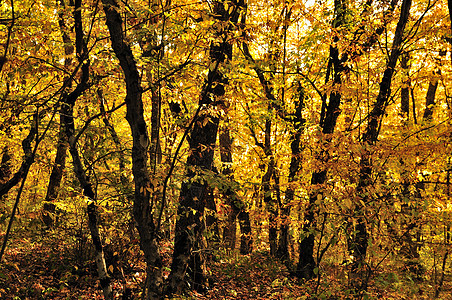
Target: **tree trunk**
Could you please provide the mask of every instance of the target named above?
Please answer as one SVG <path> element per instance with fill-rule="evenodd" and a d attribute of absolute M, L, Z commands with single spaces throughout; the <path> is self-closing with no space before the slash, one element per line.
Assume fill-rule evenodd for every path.
<path fill-rule="evenodd" d="M 63 117 L 62 112 L 63 108 L 60 107 L 60 128 L 58 138 L 56 155 L 50 176 L 45 201 L 43 205 L 43 212 L 42 216 L 44 224 L 49 228 L 54 226 L 55 218 L 55 211 L 56 207 L 54 201 L 56 200 L 63 176 L 67 155 L 68 143 L 62 121 Z M 74 49 L 73 45 L 68 33 L 69 30 L 66 25 L 62 11 L 62 10 L 58 14 L 58 22 L 62 37 L 62 40 L 64 44 L 64 54 L 65 52 L 64 65 L 67 70 L 71 66 Z M 68 89 L 71 87 L 72 81 L 68 75 L 64 78 L 65 85 L 63 88 L 63 98 L 67 96 Z M 60 0 L 60 5 L 62 9 L 65 9 L 65 5 L 64 0 Z M 63 101 L 62 105 L 65 105 Z"/>
<path fill-rule="evenodd" d="M 213 157 L 219 123 L 219 118 L 211 113 L 212 109 L 221 105 L 224 101 L 225 90 L 228 80 L 221 71 L 220 67 L 232 58 L 232 46 L 230 38 L 237 22 L 244 3 L 242 1 L 236 2 L 228 2 L 229 9 L 225 9 L 226 1 L 213 1 L 213 15 L 217 23 L 224 23 L 225 27 L 216 33 L 216 39 L 210 43 L 210 63 L 208 75 L 203 85 L 199 99 L 198 109 L 191 123 L 191 132 L 188 139 L 189 145 L 189 155 L 186 162 L 187 168 L 186 180 L 182 182 L 175 232 L 175 237 L 173 257 L 169 279 L 169 293 L 179 294 L 188 287 L 185 275 L 188 274 L 190 287 L 203 292 L 206 284 L 202 244 L 202 234 L 204 230 L 203 217 L 209 189 L 208 183 L 202 178 L 213 170 Z"/>
<path fill-rule="evenodd" d="M 0 262 L 2 262 L 3 256 L 5 252 L 12 226 L 19 203 L 26 179 L 28 175 L 30 168 L 35 159 L 40 139 L 39 138 L 38 133 L 39 121 L 41 117 L 38 111 L 33 115 L 31 123 L 29 134 L 27 136 L 22 142 L 22 147 L 24 154 L 24 159 L 20 169 L 10 180 L 0 186 L 0 190 L 4 190 L 4 194 L 0 194 L 0 198 L 8 192 L 10 188 L 15 185 L 8 186 L 11 184 L 11 180 L 17 177 L 17 181 L 18 180 L 22 179 L 22 182 L 18 190 L 15 201 L 4 237 L 3 238 L 3 242 L 0 251 Z M 36 142 L 34 148 L 31 147 L 31 144 L 35 138 Z"/>
<path fill-rule="evenodd" d="M 289 254 L 289 232 L 290 208 L 294 200 L 295 190 L 295 184 L 298 180 L 298 175 L 301 169 L 303 144 L 301 146 L 301 139 L 305 125 L 306 120 L 302 116 L 304 105 L 305 96 L 303 88 L 300 82 L 298 82 L 297 92 L 298 94 L 298 100 L 295 104 L 295 112 L 291 120 L 293 125 L 291 148 L 291 160 L 289 168 L 288 185 L 285 194 L 285 204 L 281 208 L 282 223 L 281 224 L 280 236 L 278 250 L 278 257 L 287 262 L 290 259 Z"/>
<path fill-rule="evenodd" d="M 236 218 L 240 211 L 240 207 L 237 205 L 232 197 L 236 195 L 234 190 L 232 186 L 228 184 L 226 189 L 222 192 L 225 198 L 225 201 L 229 207 L 227 214 L 227 218 L 225 226 L 223 232 L 223 241 L 226 247 L 233 250 L 235 248 L 236 240 Z M 233 172 L 231 167 L 232 163 L 232 140 L 230 136 L 229 128 L 229 123 L 226 115 L 224 125 L 220 128 L 219 139 L 220 157 L 222 165 L 221 173 L 225 176 L 231 181 L 231 185 L 234 179 Z"/>
<path fill-rule="evenodd" d="M 443 57 L 446 55 L 447 51 L 440 51 L 439 53 L 440 57 L 438 59 L 438 65 L 436 70 L 432 75 L 430 79 L 428 88 L 426 96 L 425 108 L 423 118 L 424 122 L 425 121 L 431 120 L 433 116 L 433 109 L 435 105 L 435 98 L 439 80 L 441 76 L 441 68 L 440 68 L 442 56 Z"/>
<path fill-rule="evenodd" d="M 115 145 L 119 162 L 118 166 L 119 168 L 118 172 L 119 174 L 119 190 L 121 193 L 120 199 L 122 200 L 124 204 L 129 203 L 133 203 L 133 188 L 130 182 L 125 173 L 125 169 L 127 161 L 124 153 L 124 149 L 115 128 L 108 118 L 108 114 L 105 109 L 104 105 L 105 101 L 102 90 L 102 89 L 98 87 L 97 92 L 99 99 L 99 107 L 102 114 L 102 119 Z"/>
<path fill-rule="evenodd" d="M 401 114 L 404 119 L 409 120 L 409 109 L 411 82 L 409 71 L 410 71 L 410 67 L 409 63 L 410 57 L 409 53 L 403 53 L 401 57 L 401 64 L 403 79 L 402 77 L 401 99 Z"/>
<path fill-rule="evenodd" d="M 207 241 L 207 245 L 211 250 L 219 247 L 220 241 L 219 224 L 217 216 L 217 212 L 214 194 L 214 191 L 212 187 L 208 187 L 206 198 L 206 203 L 205 209 L 206 207 L 205 222 L 205 227 L 207 231 L 206 239 Z"/>
<path fill-rule="evenodd" d="M 98 275 L 105 299 L 113 299 L 112 289 L 105 262 L 104 257 L 100 234 L 97 224 L 96 202 L 96 197 L 85 171 L 77 148 L 77 141 L 75 135 L 75 129 L 73 111 L 76 101 L 89 86 L 88 82 L 89 78 L 89 69 L 90 63 L 88 57 L 88 50 L 84 38 L 82 18 L 81 0 L 75 0 L 74 5 L 74 25 L 76 37 L 75 42 L 77 58 L 81 66 L 81 72 L 80 81 L 72 92 L 68 94 L 63 93 L 61 101 L 62 103 L 60 117 L 61 115 L 61 121 L 66 137 L 69 142 L 69 150 L 71 154 L 74 168 L 74 172 L 83 190 L 83 194 L 92 201 L 88 206 L 88 223 L 96 253 L 96 262 Z M 67 78 L 64 84 L 67 87 L 71 85 L 67 82 L 72 80 L 72 78 Z"/>
<path fill-rule="evenodd" d="M 305 279 L 310 279 L 315 275 L 314 270 L 316 263 L 314 257 L 314 250 L 315 238 L 314 233 L 317 225 L 315 216 L 317 208 L 316 201 L 322 197 L 322 190 L 327 178 L 327 169 L 323 168 L 318 171 L 314 171 L 311 176 L 311 183 L 312 189 L 309 195 L 309 202 L 306 208 L 303 225 L 301 227 L 301 234 L 299 246 L 299 259 L 296 273 L 298 277 Z M 328 135 L 333 133 L 340 113 L 341 95 L 340 91 L 333 90 L 330 95 L 328 104 L 326 95 L 322 96 L 322 105 L 320 119 L 320 125 L 323 134 Z M 342 76 L 344 76 L 346 69 L 345 64 L 348 60 L 348 54 L 344 53 L 342 58 L 336 45 L 339 41 L 339 36 L 334 36 L 333 43 L 330 47 L 330 53 L 326 78 L 327 83 L 330 79 L 331 67 L 333 67 L 333 87 L 339 88 L 342 83 Z M 335 18 L 333 22 L 333 27 L 339 29 L 346 22 L 344 17 L 347 9 L 347 1 L 335 0 Z M 328 163 L 329 155 L 328 151 L 322 149 L 318 159 L 324 164 Z M 327 137 L 325 141 L 325 146 L 331 141 Z"/>
<path fill-rule="evenodd" d="M 126 89 L 126 98 L 125 100 L 127 109 L 126 118 L 130 126 L 133 143 L 132 150 L 132 170 L 135 186 L 133 212 L 140 238 L 140 245 L 144 255 L 147 265 L 146 272 L 147 273 L 143 296 L 144 299 L 152 299 L 161 297 L 163 288 L 162 263 L 162 259 L 159 251 L 158 236 L 156 229 L 158 226 L 153 217 L 154 202 L 150 203 L 151 193 L 154 187 L 151 183 L 148 167 L 148 151 L 150 142 L 147 130 L 147 126 L 144 116 L 144 111 L 142 97 L 141 77 L 132 53 L 131 47 L 126 41 L 122 28 L 122 19 L 119 6 L 116 0 L 102 0 L 104 10 L 106 17 L 106 23 L 109 30 L 112 47 L 119 61 L 125 77 Z"/>
<path fill-rule="evenodd" d="M 233 171 L 231 167 L 232 163 L 232 139 L 230 136 L 229 125 L 227 121 L 226 121 L 219 134 L 220 156 L 223 165 L 222 174 L 227 177 L 228 182 L 225 190 L 221 191 L 225 198 L 227 204 L 230 208 L 228 212 L 227 219 L 223 234 L 223 240 L 226 246 L 231 249 L 235 249 L 236 239 L 236 220 L 239 219 L 240 233 L 240 254 L 249 254 L 252 250 L 253 239 L 252 241 L 250 218 L 245 204 L 240 198 L 234 188 L 239 185 L 234 180 Z"/>
<path fill-rule="evenodd" d="M 170 292 L 178 294 L 188 287 L 185 276 L 188 273 L 190 280 L 188 285 L 198 291 L 203 291 L 206 283 L 202 244 L 204 227 L 203 219 L 206 199 L 209 189 L 207 183 L 201 179 L 193 179 L 196 175 L 202 176 L 202 170 L 211 170 L 213 161 L 213 155 L 219 119 L 206 114 L 198 117 L 199 118 L 194 124 L 189 142 L 191 151 L 187 161 L 187 179 L 183 181 L 180 193 L 180 200 L 177 214 L 178 218 L 176 222 L 173 258 L 171 269 L 171 273 L 169 277 Z"/>
<path fill-rule="evenodd" d="M 279 216 L 277 203 L 274 199 L 271 187 L 271 178 L 275 176 L 275 161 L 272 152 L 270 140 L 271 128 L 271 120 L 267 119 L 265 125 L 265 135 L 264 150 L 266 158 L 270 160 L 267 164 L 266 171 L 262 178 L 262 189 L 264 202 L 266 205 L 268 213 L 269 239 L 270 251 L 270 255 L 275 256 L 277 251 L 278 241 L 278 225 L 277 221 Z"/>
<path fill-rule="evenodd" d="M 2 155 L 2 159 L 0 165 L 0 184 L 2 184 L 6 182 L 11 175 L 11 157 L 8 150 L 8 146 L 6 146 L 3 148 Z"/>
<path fill-rule="evenodd" d="M 68 145 L 66 137 L 63 126 L 60 124 L 60 130 L 57 145 L 57 150 L 54 162 L 50 176 L 46 195 L 43 206 L 43 212 L 42 217 L 45 225 L 50 228 L 55 225 L 55 218 L 56 206 L 54 202 L 56 200 L 63 176 L 64 171 L 66 166 L 66 160 Z M 60 118 L 61 121 L 61 115 Z"/>
<path fill-rule="evenodd" d="M 386 108 L 390 94 L 391 83 L 396 64 L 402 50 L 403 34 L 410 14 L 411 0 L 403 0 L 401 8 L 400 17 L 396 29 L 389 59 L 380 84 L 380 90 L 375 103 L 371 112 L 370 112 L 368 125 L 362 137 L 363 147 L 366 147 L 362 155 L 360 163 L 359 181 L 357 188 L 357 195 L 359 195 L 364 203 L 368 203 L 371 199 L 366 189 L 372 184 L 372 177 L 371 153 L 368 146 L 374 144 L 378 140 L 379 126 L 380 122 Z M 363 213 L 361 206 L 357 204 L 355 211 L 355 224 L 352 228 L 353 233 L 349 239 L 349 250 L 352 257 L 349 280 L 351 288 L 357 293 L 366 290 L 368 281 L 369 271 L 366 266 L 366 258 L 368 239 L 368 234 L 366 226 L 366 219 Z"/>

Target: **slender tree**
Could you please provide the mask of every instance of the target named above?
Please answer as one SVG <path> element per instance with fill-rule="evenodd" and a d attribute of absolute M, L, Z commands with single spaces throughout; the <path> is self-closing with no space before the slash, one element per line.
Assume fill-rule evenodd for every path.
<path fill-rule="evenodd" d="M 77 145 L 78 136 L 75 129 L 74 107 L 78 98 L 93 84 L 89 82 L 90 65 L 89 54 L 83 29 L 82 12 L 82 0 L 75 0 L 73 11 L 75 38 L 75 51 L 80 67 L 80 80 L 72 91 L 68 93 L 63 92 L 61 100 L 61 110 L 60 114 L 62 127 L 66 136 L 64 140 L 69 141 L 69 151 L 71 155 L 75 174 L 83 190 L 83 194 L 91 201 L 88 206 L 88 223 L 96 254 L 96 263 L 98 275 L 105 299 L 113 299 L 112 289 L 105 261 L 101 236 L 99 231 L 96 201 L 97 197 L 83 165 Z M 73 78 L 68 76 L 63 84 L 68 87 Z"/>
<path fill-rule="evenodd" d="M 57 150 L 49 179 L 45 201 L 43 205 L 43 221 L 48 227 L 52 227 L 54 224 L 56 206 L 54 202 L 57 198 L 59 189 L 61 184 L 65 167 L 67 154 L 68 144 L 67 138 L 62 120 L 64 118 L 63 111 L 66 110 L 60 106 L 60 127 L 57 144 Z M 68 70 L 72 63 L 72 57 L 74 50 L 73 44 L 69 35 L 69 29 L 68 29 L 64 19 L 63 11 L 66 7 L 64 0 L 60 0 L 60 9 L 58 13 L 58 20 L 59 28 L 61 32 L 64 49 L 65 58 L 64 59 L 64 66 Z M 65 98 L 72 84 L 72 80 L 70 79 L 70 75 L 66 75 L 62 92 L 62 98 Z M 66 105 L 63 100 L 62 105 Z"/>
<path fill-rule="evenodd" d="M 328 167 L 326 167 L 330 158 L 328 147 L 331 141 L 331 134 L 335 131 L 337 120 L 341 112 L 340 108 L 343 97 L 341 87 L 344 77 L 350 70 L 347 64 L 353 59 L 360 57 L 376 43 L 379 37 L 385 30 L 388 19 L 396 6 L 398 0 L 392 0 L 388 7 L 384 12 L 382 25 L 378 26 L 367 38 L 362 40 L 358 38 L 351 42 L 355 45 L 341 52 L 337 44 L 341 41 L 341 34 L 347 27 L 348 22 L 346 16 L 349 10 L 347 1 L 338 0 L 334 2 L 334 13 L 335 17 L 331 24 L 335 33 L 332 44 L 330 45 L 328 62 L 325 79 L 325 84 L 331 83 L 333 88 L 330 94 L 320 94 L 322 102 L 319 125 L 324 136 L 322 143 L 320 152 L 315 158 L 321 162 L 323 166 L 318 170 L 313 172 L 311 176 L 311 190 L 309 194 L 309 202 L 306 208 L 303 224 L 301 227 L 301 234 L 299 248 L 299 258 L 296 273 L 299 278 L 310 279 L 315 275 L 314 270 L 319 262 L 315 262 L 314 253 L 315 238 L 314 233 L 316 229 L 316 212 L 318 209 L 315 204 L 318 199 L 323 197 L 324 184 L 327 179 Z M 363 9 L 361 13 L 362 19 L 365 20 L 373 1 L 365 1 Z M 353 32 L 353 36 L 360 37 L 365 30 L 365 21 Z"/>
<path fill-rule="evenodd" d="M 112 47 L 118 59 L 123 72 L 126 85 L 126 96 L 125 100 L 127 109 L 126 118 L 130 126 L 133 143 L 132 150 L 132 171 L 134 178 L 134 195 L 133 214 L 140 237 L 140 246 L 143 251 L 147 265 L 146 274 L 146 279 L 143 296 L 143 299 L 153 299 L 161 297 L 163 291 L 162 260 L 159 250 L 157 227 L 157 217 L 154 218 L 153 213 L 156 203 L 150 201 L 151 197 L 151 192 L 155 186 L 151 183 L 148 162 L 150 141 L 144 114 L 143 102 L 142 98 L 143 90 L 141 83 L 141 77 L 130 45 L 125 36 L 123 29 L 123 20 L 120 12 L 121 10 L 117 0 L 102 0 L 103 7 L 106 17 L 106 23 L 109 30 Z"/>
<path fill-rule="evenodd" d="M 369 121 L 361 139 L 364 149 L 360 162 L 359 182 L 357 188 L 357 193 L 364 203 L 368 203 L 371 200 L 369 195 L 365 190 L 372 185 L 372 169 L 371 158 L 372 154 L 368 147 L 374 145 L 378 139 L 379 129 L 379 125 L 389 101 L 392 79 L 398 59 L 402 52 L 402 46 L 404 38 L 404 31 L 410 14 L 411 0 L 403 0 L 401 7 L 399 20 L 397 24 L 391 49 L 384 73 L 380 83 L 380 90 L 369 116 Z M 349 251 L 353 258 L 350 268 L 350 286 L 358 292 L 366 289 L 368 281 L 369 271 L 366 267 L 366 256 L 369 236 L 366 226 L 366 221 L 362 207 L 357 206 L 355 209 L 355 221 L 352 226 L 353 232 L 349 240 Z"/>
<path fill-rule="evenodd" d="M 252 250 L 252 246 L 253 240 L 252 236 L 249 212 L 246 209 L 246 205 L 239 196 L 236 190 L 238 184 L 234 179 L 233 170 L 231 166 L 233 162 L 232 157 L 232 153 L 233 141 L 230 135 L 229 124 L 227 120 L 228 116 L 227 115 L 228 109 L 226 109 L 225 124 L 220 128 L 219 141 L 221 161 L 223 165 L 221 171 L 228 181 L 222 191 L 222 193 L 226 199 L 226 202 L 230 209 L 227 214 L 227 218 L 223 234 L 223 240 L 226 246 L 231 249 L 235 249 L 236 239 L 236 220 L 239 219 L 240 233 L 240 253 L 245 254 L 249 254 Z"/>

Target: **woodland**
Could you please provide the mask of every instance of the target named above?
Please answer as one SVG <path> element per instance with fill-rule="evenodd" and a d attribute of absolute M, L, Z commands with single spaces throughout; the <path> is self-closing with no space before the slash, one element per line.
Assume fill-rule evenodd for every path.
<path fill-rule="evenodd" d="M 0 299 L 452 299 L 451 221 L 452 123 L 452 0 L 271 0 L 267 3 L 251 0 L 1 0 L 0 13 Z"/>

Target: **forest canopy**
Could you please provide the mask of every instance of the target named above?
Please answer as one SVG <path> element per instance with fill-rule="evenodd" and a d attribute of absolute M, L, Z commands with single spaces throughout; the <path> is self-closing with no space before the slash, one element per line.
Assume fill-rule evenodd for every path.
<path fill-rule="evenodd" d="M 452 291 L 450 252 L 451 248 L 452 94 L 452 0 L 291 1 L 218 0 L 206 1 L 176 0 L 5 0 L 0 3 L 0 268 L 0 297 L 19 299 L 58 299 L 64 295 L 89 299 L 158 299 L 183 297 L 199 299 L 352 299 L 443 298 Z"/>

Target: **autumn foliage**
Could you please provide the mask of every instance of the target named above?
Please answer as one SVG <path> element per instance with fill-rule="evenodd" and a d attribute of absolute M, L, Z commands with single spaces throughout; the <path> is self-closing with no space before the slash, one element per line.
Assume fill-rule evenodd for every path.
<path fill-rule="evenodd" d="M 0 299 L 21 299 L 449 299 L 452 291 L 451 275 L 452 69 L 452 2 L 420 0 L 349 1 L 343 0 L 281 1 L 95 0 L 7 0 L 0 2 Z"/>

